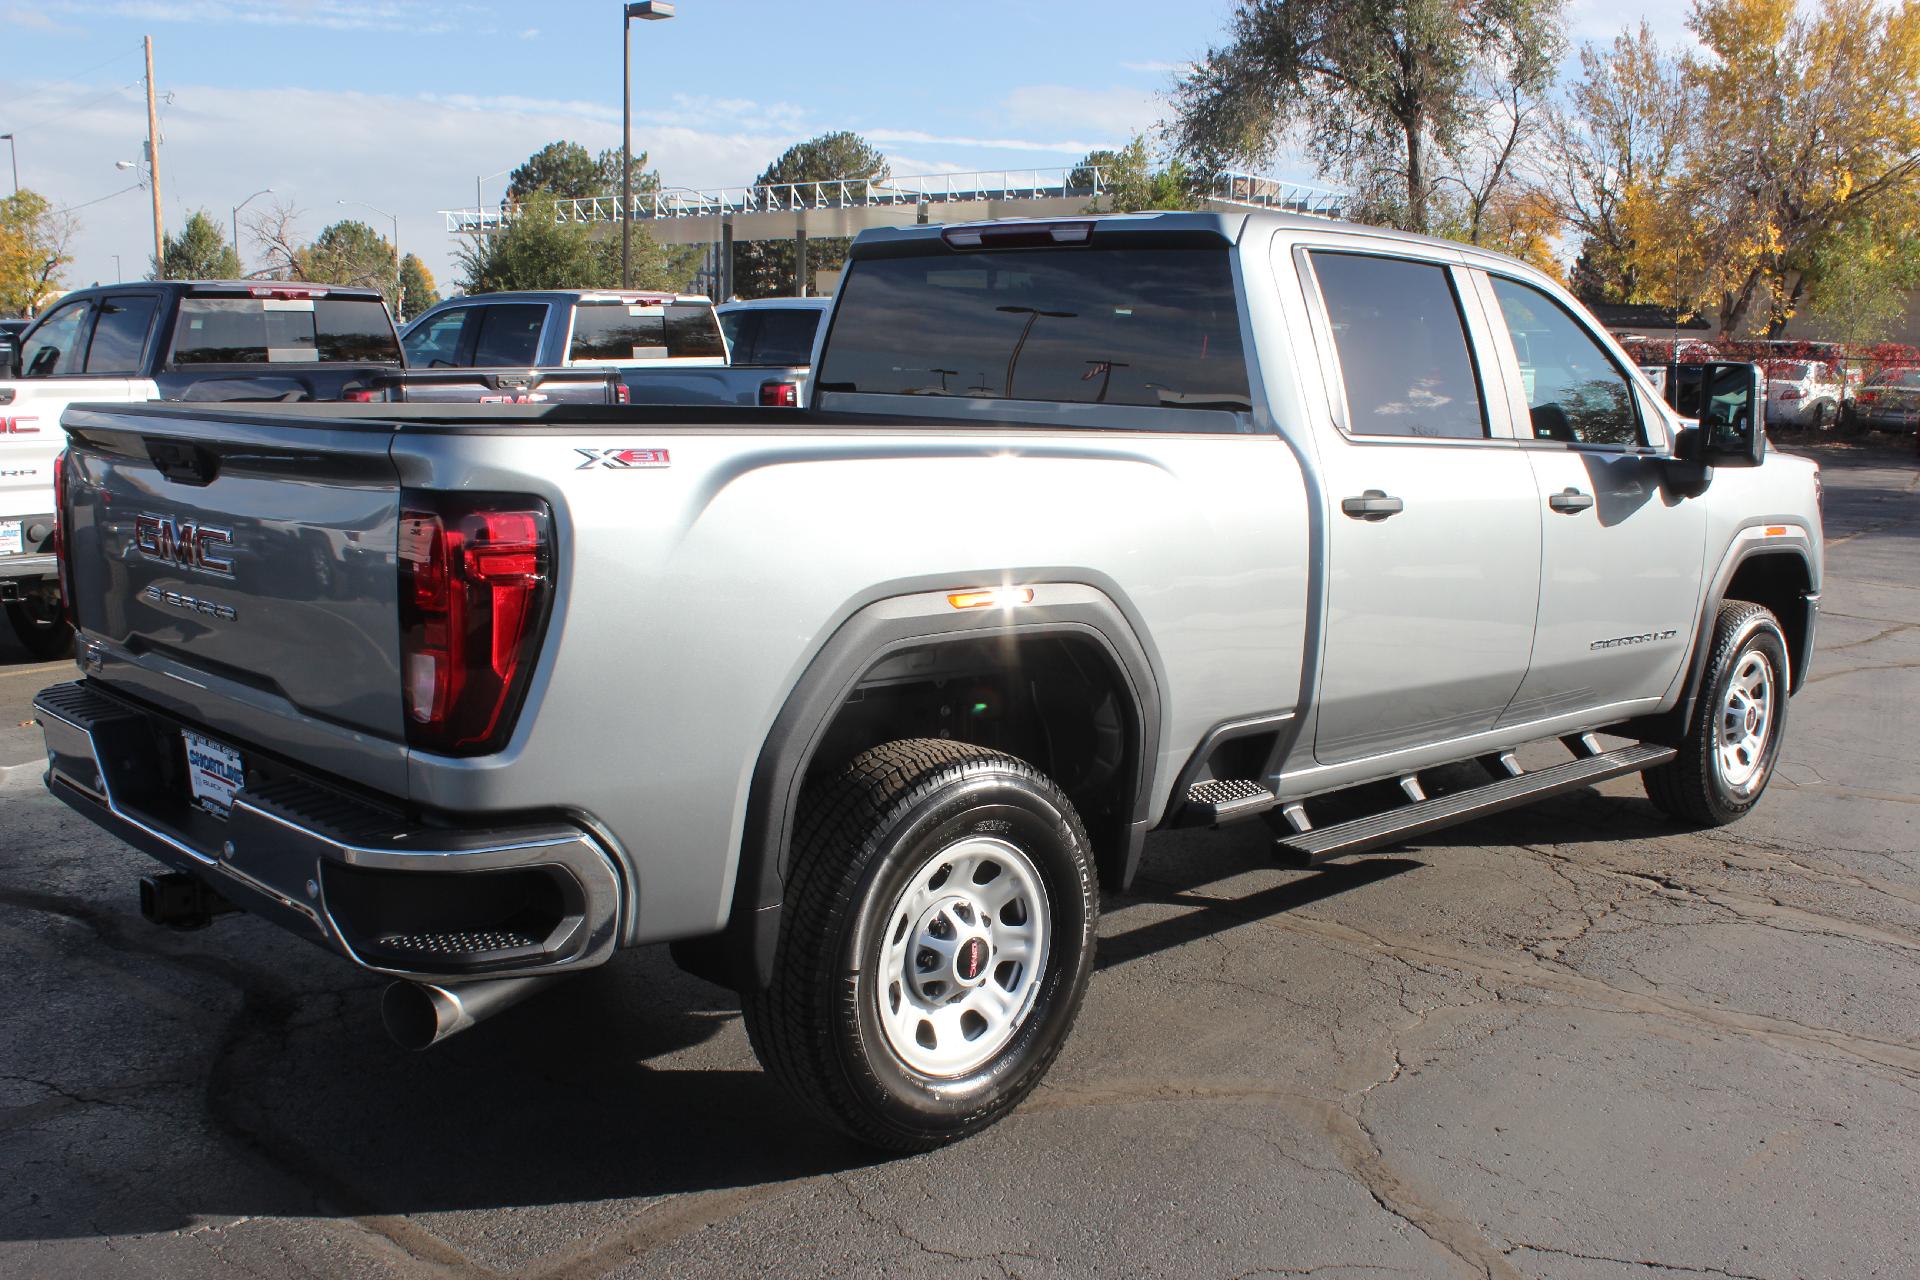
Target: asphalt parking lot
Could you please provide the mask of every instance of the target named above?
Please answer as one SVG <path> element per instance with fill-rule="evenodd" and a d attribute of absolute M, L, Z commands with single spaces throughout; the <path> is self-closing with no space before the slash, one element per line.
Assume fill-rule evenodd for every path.
<path fill-rule="evenodd" d="M 1306 873 L 1271 866 L 1260 827 L 1155 836 L 1139 891 L 1106 903 L 1098 973 L 1073 1041 L 1036 1098 L 985 1136 L 930 1157 L 879 1160 L 794 1114 L 754 1064 L 731 996 L 675 971 L 662 950 L 630 954 L 424 1055 L 393 1048 L 377 1026 L 379 984 L 264 924 L 232 916 L 200 934 L 165 933 L 138 918 L 133 883 L 149 865 L 42 794 L 30 695 L 71 669 L 0 658 L 0 1144 L 0 1275 L 30 1277 L 1166 1276 L 1831 1277 L 1920 1275 L 1920 745 L 1920 477 L 1910 451 L 1820 448 L 1827 474 L 1828 577 L 1818 657 L 1791 715 L 1785 762 L 1757 813 L 1723 831 L 1675 834 L 1628 779 L 1347 865 Z"/>

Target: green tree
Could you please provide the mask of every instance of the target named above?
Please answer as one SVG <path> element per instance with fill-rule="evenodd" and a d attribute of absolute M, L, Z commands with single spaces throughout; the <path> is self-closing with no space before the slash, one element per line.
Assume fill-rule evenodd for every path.
<path fill-rule="evenodd" d="M 617 196 L 621 189 L 621 162 L 619 148 L 607 148 L 595 156 L 579 143 L 563 140 L 544 146 L 510 174 L 505 201 L 514 204 L 542 192 L 565 200 Z M 636 195 L 658 190 L 661 181 L 657 171 L 648 169 L 648 152 L 636 150 L 632 159 L 632 183 Z"/>
<path fill-rule="evenodd" d="M 311 244 L 297 250 L 294 256 L 294 278 L 305 281 L 371 287 L 381 291 L 389 307 L 397 310 L 399 263 L 394 246 L 366 223 L 350 219 L 337 222 L 323 229 Z"/>
<path fill-rule="evenodd" d="M 1185 164 L 1176 156 L 1165 167 L 1155 168 L 1145 134 L 1138 134 L 1119 152 L 1104 149 L 1090 152 L 1069 172 L 1068 185 L 1071 190 L 1092 190 L 1097 177 L 1102 194 L 1088 206 L 1093 212 L 1134 212 L 1148 210 L 1183 210 L 1198 207 L 1190 176 Z"/>
<path fill-rule="evenodd" d="M 419 257 L 410 253 L 402 258 L 400 266 L 401 297 L 400 306 L 404 313 L 396 309 L 397 319 L 416 316 L 441 300 L 433 275 Z"/>
<path fill-rule="evenodd" d="M 609 190 L 602 165 L 579 143 L 563 140 L 548 144 L 533 154 L 510 174 L 506 195 L 507 201 L 520 202 L 538 193 L 545 193 L 564 199 L 586 198 L 607 194 Z"/>
<path fill-rule="evenodd" d="M 204 210 L 197 210 L 190 215 L 180 232 L 165 237 L 162 269 L 152 277 L 179 280 L 236 279 L 242 274 L 242 266 L 235 248 L 227 243 L 223 226 Z"/>
<path fill-rule="evenodd" d="M 468 293 L 542 289 L 619 288 L 619 238 L 598 238 L 588 225 L 561 216 L 556 196 L 538 192 L 521 203 L 505 231 L 472 239 L 455 251 L 463 275 L 462 288 Z M 698 265 L 699 251 L 663 246 L 638 228 L 633 237 L 633 285 L 635 289 L 686 290 Z"/>
<path fill-rule="evenodd" d="M 1176 85 L 1173 134 L 1177 152 L 1203 175 L 1269 161 L 1289 132 L 1305 127 L 1309 150 L 1323 173 L 1335 174 L 1358 192 L 1374 218 L 1412 230 L 1426 232 L 1435 226 L 1435 193 L 1451 157 L 1460 151 L 1462 130 L 1478 118 L 1485 105 L 1485 84 L 1495 80 L 1537 88 L 1548 80 L 1560 48 L 1558 0 L 1239 0 L 1225 44 L 1210 50 Z"/>
<path fill-rule="evenodd" d="M 825 134 L 792 146 L 762 172 L 756 181 L 760 185 L 794 184 L 845 179 L 857 186 L 890 177 L 890 168 L 883 154 L 855 133 L 844 131 Z M 796 247 L 791 240 L 737 242 L 734 248 L 734 291 L 743 298 L 798 294 Z M 807 241 L 808 287 L 814 274 L 843 265 L 851 240 L 843 237 L 820 237 Z"/>
<path fill-rule="evenodd" d="M 42 301 L 63 291 L 63 271 L 72 261 L 68 248 L 77 225 L 72 216 L 57 212 L 45 198 L 24 187 L 0 201 L 0 315 L 32 314 Z"/>

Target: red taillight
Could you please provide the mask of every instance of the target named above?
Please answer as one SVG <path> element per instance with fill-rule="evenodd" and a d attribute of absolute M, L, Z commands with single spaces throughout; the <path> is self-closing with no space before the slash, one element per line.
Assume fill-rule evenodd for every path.
<path fill-rule="evenodd" d="M 381 400 L 381 392 L 374 388 L 351 388 L 344 391 L 342 398 L 345 402 L 364 403 L 375 402 Z"/>
<path fill-rule="evenodd" d="M 631 403 L 631 389 L 622 381 L 614 384 L 613 403 L 624 405 Z"/>
<path fill-rule="evenodd" d="M 1803 398 L 1804 394 L 1802 390 L 1796 387 L 1787 387 L 1780 394 L 1779 399 L 1783 401 L 1791 401 Z"/>
<path fill-rule="evenodd" d="M 410 745 L 447 754 L 468 755 L 498 751 L 509 735 L 537 655 L 552 593 L 550 518 L 546 504 L 525 495 L 441 494 L 411 491 L 404 495 L 397 551 L 407 734 Z"/>
<path fill-rule="evenodd" d="M 763 407 L 797 408 L 799 404 L 797 383 L 782 381 L 768 381 L 762 383 L 759 389 L 759 404 Z"/>
<path fill-rule="evenodd" d="M 67 482 L 68 474 L 68 452 L 64 450 L 55 456 L 53 467 L 53 483 L 55 502 L 52 542 L 58 568 L 58 581 L 61 615 L 67 621 L 72 622 L 72 593 L 66 531 L 69 523 Z"/>

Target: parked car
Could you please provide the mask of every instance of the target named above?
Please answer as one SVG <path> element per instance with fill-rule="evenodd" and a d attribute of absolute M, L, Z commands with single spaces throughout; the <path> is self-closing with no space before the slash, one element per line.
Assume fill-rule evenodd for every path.
<path fill-rule="evenodd" d="M 1877 431 L 1894 431 L 1913 433 L 1920 422 L 1920 367 L 1891 367 L 1880 370 L 1857 390 L 1849 406 L 1849 421 L 1854 427 Z"/>
<path fill-rule="evenodd" d="M 799 403 L 794 390 L 778 391 L 781 384 L 799 385 L 798 372 L 728 368 L 724 338 L 710 301 L 703 297 L 652 292 L 550 291 L 497 293 L 449 299 L 424 312 L 407 327 L 401 339 L 413 368 L 513 367 L 554 369 L 587 366 L 619 369 L 632 403 L 718 404 Z"/>
<path fill-rule="evenodd" d="M 170 867 L 142 888 L 150 919 L 191 927 L 236 904 L 395 982 L 385 1004 L 390 1031 L 422 1048 L 637 944 L 669 942 L 680 965 L 738 989 L 753 1049 L 804 1106 L 866 1143 L 919 1151 L 981 1131 L 1034 1090 L 1066 1040 L 1092 975 L 1100 886 L 1127 887 L 1150 829 L 1264 819 L 1301 866 L 1375 851 L 1450 823 L 1639 772 L 1654 806 L 1689 826 L 1732 823 L 1762 798 L 1813 649 L 1823 560 L 1816 465 L 1767 449 L 1756 365 L 1678 365 L 1679 417 L 1565 290 L 1526 263 L 1457 243 L 1285 214 L 1161 214 L 868 230 L 854 240 L 806 409 L 520 406 L 83 406 L 70 410 L 60 510 L 85 677 L 40 692 L 52 794 Z M 1569 753 L 1543 768 L 1514 754 L 1533 742 Z"/>
<path fill-rule="evenodd" d="M 1826 430 L 1838 422 L 1844 397 L 1844 381 L 1831 366 L 1821 360 L 1774 362 L 1768 374 L 1766 420 L 1768 424 L 1788 428 Z"/>
<path fill-rule="evenodd" d="M 29 653 L 57 657 L 70 645 L 70 630 L 60 616 L 54 556 L 53 463 L 61 445 L 60 414 L 72 402 L 331 400 L 368 385 L 374 375 L 401 367 L 399 342 L 380 293 L 365 288 L 243 281 L 161 281 L 93 287 L 70 293 L 25 329 L 0 381 L 0 595 L 15 633 Z"/>

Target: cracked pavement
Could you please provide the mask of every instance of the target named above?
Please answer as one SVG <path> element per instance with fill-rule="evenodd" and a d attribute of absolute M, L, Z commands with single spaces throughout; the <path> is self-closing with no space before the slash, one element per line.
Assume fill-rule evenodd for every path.
<path fill-rule="evenodd" d="M 1137 891 L 1105 902 L 1098 971 L 1074 1038 L 1036 1097 L 990 1133 L 942 1154 L 881 1161 L 799 1117 L 755 1066 L 730 995 L 677 972 L 658 949 L 628 954 L 424 1055 L 394 1049 L 378 1029 L 378 983 L 265 924 L 231 915 L 203 933 L 171 934 L 139 920 L 133 883 L 150 865 L 42 794 L 29 698 L 71 669 L 0 656 L 0 951 L 10 983 L 0 1003 L 0 1275 L 30 1277 L 649 1277 L 1460 1276 L 1553 1278 L 1914 1276 L 1920 1264 L 1920 746 L 1920 477 L 1910 452 L 1837 445 L 1814 450 L 1826 467 L 1829 558 L 1820 647 L 1806 690 L 1792 704 L 1784 762 L 1757 812 L 1717 832 L 1674 831 L 1628 778 L 1316 872 L 1275 867 L 1261 826 L 1155 835 Z"/>

